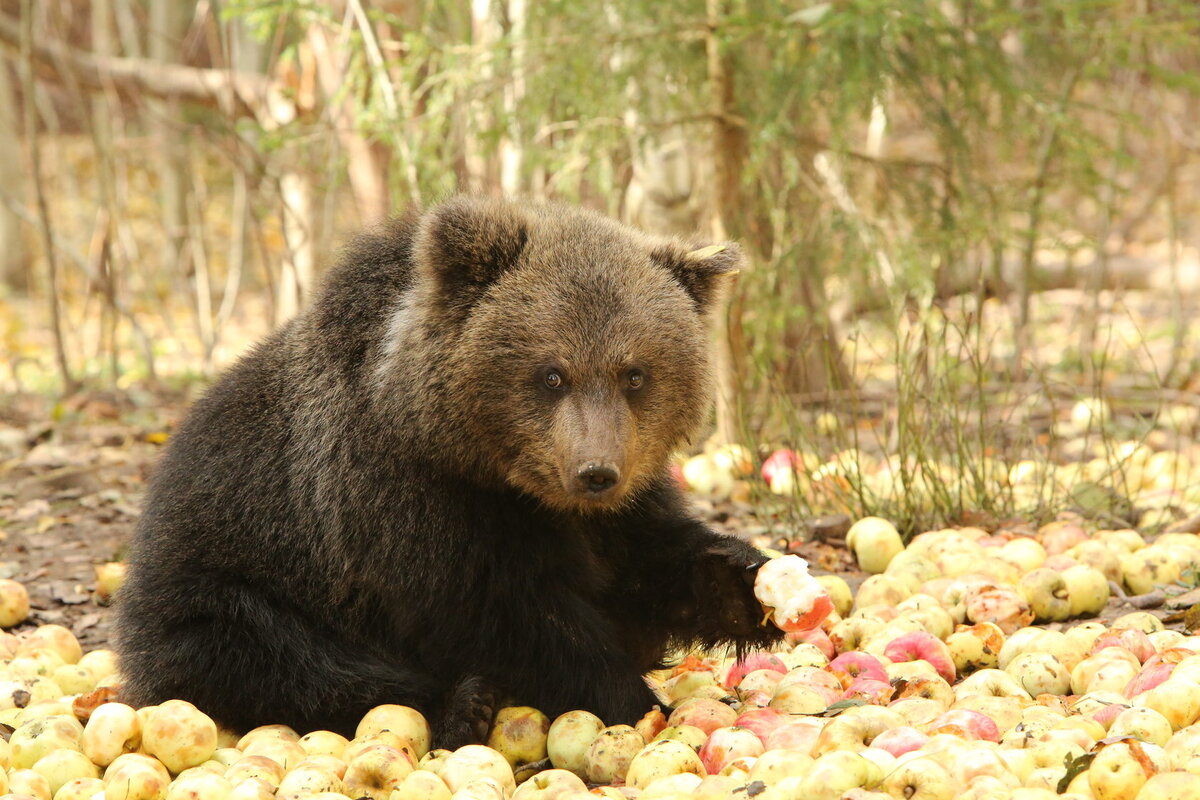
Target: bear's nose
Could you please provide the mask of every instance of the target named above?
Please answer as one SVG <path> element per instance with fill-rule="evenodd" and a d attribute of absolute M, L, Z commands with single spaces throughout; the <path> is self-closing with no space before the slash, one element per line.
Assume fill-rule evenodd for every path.
<path fill-rule="evenodd" d="M 614 465 L 606 464 L 589 463 L 579 470 L 576 476 L 577 483 L 580 488 L 591 493 L 601 493 L 613 487 L 618 482 L 620 475 L 618 470 Z"/>

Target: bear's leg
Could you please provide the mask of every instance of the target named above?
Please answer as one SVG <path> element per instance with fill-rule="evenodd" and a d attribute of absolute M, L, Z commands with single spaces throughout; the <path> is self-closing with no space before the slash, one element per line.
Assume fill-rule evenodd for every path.
<path fill-rule="evenodd" d="M 461 680 L 453 686 L 442 701 L 440 715 L 431 721 L 433 728 L 432 740 L 435 747 L 453 750 L 468 744 L 485 743 L 491 728 L 497 703 L 497 695 L 491 684 L 483 676 L 472 675 Z"/>
<path fill-rule="evenodd" d="M 506 597 L 498 592 L 499 599 L 490 605 L 486 622 L 472 627 L 478 634 L 464 653 L 476 663 L 484 664 L 499 688 L 552 717 L 573 709 L 587 709 L 600 716 L 607 724 L 634 723 L 655 704 L 661 705 L 609 620 L 586 601 L 567 592 L 542 596 L 537 607 L 532 609 L 525 593 Z"/>
<path fill-rule="evenodd" d="M 293 611 L 281 609 L 249 590 L 225 588 L 210 593 L 188 592 L 189 608 L 169 608 L 162 594 L 135 592 L 126 595 L 118 634 L 124 683 L 121 700 L 139 706 L 177 698 L 189 700 L 224 726 L 241 731 L 263 724 L 284 723 L 301 732 L 327 728 L 351 737 L 361 716 L 376 704 L 395 703 L 412 706 L 429 715 L 438 713 L 444 687 L 424 672 L 372 651 L 368 645 L 345 642 Z"/>
<path fill-rule="evenodd" d="M 629 520 L 623 527 L 606 538 L 616 556 L 616 573 L 624 579 L 608 598 L 610 614 L 641 662 L 661 656 L 669 642 L 689 642 L 707 647 L 734 645 L 738 651 L 770 646 L 783 638 L 784 632 L 764 622 L 764 609 L 755 596 L 753 588 L 758 569 L 768 558 L 748 543 L 718 533 L 674 508 L 675 503 L 663 502 L 663 506 Z"/>

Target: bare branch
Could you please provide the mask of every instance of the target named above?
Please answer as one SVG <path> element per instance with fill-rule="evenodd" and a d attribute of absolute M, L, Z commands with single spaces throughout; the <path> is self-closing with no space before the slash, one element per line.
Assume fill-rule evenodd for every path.
<path fill-rule="evenodd" d="M 41 74 L 59 80 L 65 79 L 59 69 L 70 70 L 72 78 L 88 90 L 101 91 L 110 86 L 128 94 L 145 94 L 164 99 L 172 99 L 216 107 L 230 116 L 251 116 L 265 124 L 282 125 L 295 118 L 298 110 L 281 83 L 263 75 L 229 70 L 204 69 L 140 58 L 107 57 L 76 49 L 55 41 L 31 44 L 30 58 Z M 10 16 L 0 14 L 0 52 L 14 60 L 20 57 L 20 24 Z"/>

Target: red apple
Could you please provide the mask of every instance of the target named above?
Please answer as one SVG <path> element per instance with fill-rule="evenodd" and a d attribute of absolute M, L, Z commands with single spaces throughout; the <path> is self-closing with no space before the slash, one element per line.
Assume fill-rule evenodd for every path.
<path fill-rule="evenodd" d="M 885 649 L 885 656 L 894 662 L 922 660 L 932 665 L 948 683 L 953 683 L 955 678 L 955 668 L 953 658 L 947 645 L 932 634 L 923 631 L 919 631 L 903 635 L 891 641 Z"/>
<path fill-rule="evenodd" d="M 712 732 L 699 752 L 700 759 L 709 774 L 719 773 L 728 764 L 736 759 L 748 756 L 756 757 L 764 752 L 763 741 L 752 731 L 734 726 L 717 729 Z"/>

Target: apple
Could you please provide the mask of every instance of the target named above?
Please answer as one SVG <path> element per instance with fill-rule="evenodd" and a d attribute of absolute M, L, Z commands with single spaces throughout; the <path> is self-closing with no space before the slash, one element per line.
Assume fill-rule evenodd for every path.
<path fill-rule="evenodd" d="M 682 476 L 688 488 L 699 494 L 722 498 L 728 497 L 734 487 L 735 477 L 728 467 L 721 466 L 713 458 L 711 454 L 703 453 L 686 460 L 682 466 Z"/>
<path fill-rule="evenodd" d="M 1115 630 L 1130 628 L 1137 629 L 1148 635 L 1164 630 L 1164 623 L 1152 613 L 1144 611 L 1126 613 L 1112 622 L 1110 627 Z"/>
<path fill-rule="evenodd" d="M 842 697 L 842 692 L 833 694 L 822 687 L 794 684 L 778 688 L 767 707 L 787 714 L 815 714 L 823 711 L 834 702 Z"/>
<path fill-rule="evenodd" d="M 106 767 L 120 755 L 137 750 L 141 741 L 141 723 L 134 709 L 122 703 L 111 702 L 102 704 L 93 710 L 81 735 L 82 752 L 96 765 Z"/>
<path fill-rule="evenodd" d="M 275 762 L 286 771 L 294 767 L 308 755 L 296 740 L 283 737 L 263 736 L 252 739 L 241 748 L 245 754 L 250 755 L 262 756 Z M 143 720 L 143 730 L 146 724 Z"/>
<path fill-rule="evenodd" d="M 263 780 L 271 786 L 273 793 L 280 783 L 284 775 L 284 768 L 270 757 L 256 755 L 244 756 L 233 763 L 226 769 L 224 776 L 235 786 L 246 780 L 254 779 Z"/>
<path fill-rule="evenodd" d="M 647 742 L 652 741 L 667 727 L 667 718 L 658 706 L 655 706 L 634 724 L 635 729 Z M 597 731 L 604 727 L 601 721 Z"/>
<path fill-rule="evenodd" d="M 1048 556 L 1066 552 L 1076 545 L 1089 541 L 1086 531 L 1077 523 L 1067 520 L 1058 520 L 1042 525 L 1035 536 L 1043 546 Z"/>
<path fill-rule="evenodd" d="M 60 658 L 62 664 L 76 664 L 82 656 L 82 649 L 75 635 L 64 626 L 55 624 L 46 624 L 22 635 L 16 654 L 39 657 L 52 653 Z"/>
<path fill-rule="evenodd" d="M 999 663 L 998 657 L 1005 642 L 1005 635 L 997 624 L 985 622 L 970 626 L 960 625 L 945 641 L 955 667 L 956 675 L 963 675 L 980 669 L 995 668 Z"/>
<path fill-rule="evenodd" d="M 233 784 L 229 796 L 229 800 L 273 800 L 275 787 L 266 781 L 258 778 L 249 778 Z"/>
<path fill-rule="evenodd" d="M 783 674 L 787 674 L 788 668 L 778 655 L 763 651 L 749 653 L 730 667 L 723 682 L 724 687 L 731 689 L 740 685 L 743 679 L 752 672 L 763 670 L 769 670 Z"/>
<path fill-rule="evenodd" d="M 513 800 L 568 800 L 588 791 L 586 784 L 576 775 L 570 771 L 558 769 L 550 769 L 538 773 L 519 785 L 512 796 Z M 449 800 L 450 796 L 448 792 L 443 800 Z M 427 800 L 439 800 L 430 796 Z M 392 800 L 401 800 L 393 795 Z"/>
<path fill-rule="evenodd" d="M 122 562 L 108 562 L 95 566 L 96 577 L 95 590 L 97 600 L 102 606 L 110 603 L 125 581 L 127 572 L 126 564 Z"/>
<path fill-rule="evenodd" d="M 1172 551 L 1166 547 L 1157 545 L 1150 545 L 1144 548 L 1120 557 L 1121 570 L 1125 584 L 1131 594 L 1144 594 L 1152 591 L 1155 587 L 1170 584 L 1180 579 L 1182 572 L 1181 564 Z"/>
<path fill-rule="evenodd" d="M 733 725 L 738 712 L 721 701 L 708 698 L 691 698 L 679 704 L 668 718 L 668 725 L 673 726 L 688 725 L 701 729 L 707 735 L 718 728 Z"/>
<path fill-rule="evenodd" d="M 380 744 L 370 746 L 361 751 L 348 762 L 342 781 L 346 795 L 358 798 L 365 796 L 377 800 L 385 800 L 415 768 L 415 759 L 407 750 Z M 314 785 L 323 780 L 329 780 L 329 786 L 333 786 L 332 779 L 336 779 L 336 775 L 328 774 L 326 778 L 316 773 L 323 771 L 312 770 L 305 776 L 305 780 L 312 781 Z M 470 777 L 494 777 L 499 780 L 505 773 L 497 768 Z M 288 772 L 280 784 L 280 792 L 284 788 L 289 776 L 301 770 L 297 768 Z M 335 788 L 326 788 L 319 791 L 343 791 Z M 451 780 L 443 773 L 443 778 L 449 786 Z M 516 786 L 514 782 L 509 791 Z M 464 766 L 463 772 L 469 772 Z"/>
<path fill-rule="evenodd" d="M 23 584 L 9 579 L 0 579 L 0 628 L 11 628 L 23 622 L 29 617 L 30 607 L 28 594 Z"/>
<path fill-rule="evenodd" d="M 163 800 L 170 782 L 170 776 L 166 768 L 158 759 L 139 753 L 129 753 L 118 756 L 106 769 L 103 776 L 105 800 Z"/>
<path fill-rule="evenodd" d="M 826 753 L 817 758 L 808 771 L 799 781 L 794 794 L 788 793 L 784 796 L 800 797 L 809 800 L 837 800 L 847 791 L 857 788 L 872 788 L 882 780 L 882 771 L 877 765 L 855 752 L 839 750 Z M 782 784 L 794 779 L 784 779 L 777 788 L 782 789 Z"/>
<path fill-rule="evenodd" d="M 340 758 L 349 740 L 340 734 L 325 730 L 319 730 L 305 734 L 297 742 L 308 756 L 325 755 Z M 422 751 L 418 758 L 426 754 Z"/>
<path fill-rule="evenodd" d="M 506 795 L 504 787 L 496 779 L 488 777 L 478 777 L 468 781 L 452 794 L 452 798 L 459 800 L 505 800 Z"/>
<path fill-rule="evenodd" d="M 586 775 L 589 782 L 616 784 L 623 783 L 633 758 L 644 748 L 645 742 L 635 729 L 627 725 L 616 725 L 603 728 L 590 745 L 586 759 Z M 727 710 L 736 717 L 736 712 L 726 706 Z"/>
<path fill-rule="evenodd" d="M 955 680 L 955 670 L 952 656 L 946 644 L 932 634 L 925 632 L 914 632 L 902 636 L 890 642 L 886 647 L 885 655 L 894 662 L 917 660 L 922 660 L 932 665 L 943 679 L 951 683 Z"/>
<path fill-rule="evenodd" d="M 52 715 L 29 720 L 16 727 L 9 737 L 10 767 L 16 769 L 27 769 L 32 767 L 38 760 L 52 752 L 62 749 L 81 751 L 82 727 L 73 716 L 61 715 Z"/>
<path fill-rule="evenodd" d="M 1200 716 L 1200 685 L 1193 681 L 1172 677 L 1160 684 L 1139 694 L 1132 701 L 1134 707 L 1144 707 L 1154 709 L 1170 722 L 1172 729 L 1177 731 L 1195 723 Z"/>
<path fill-rule="evenodd" d="M 769 733 L 765 744 L 766 751 L 781 750 L 798 750 L 809 753 L 815 745 L 826 723 L 823 719 L 814 717 L 800 717 L 781 725 Z"/>
<path fill-rule="evenodd" d="M 880 706 L 864 705 L 849 708 L 828 722 L 821 731 L 812 749 L 812 755 L 819 756 L 837 750 L 859 751 L 866 748 L 874 738 L 887 729 L 904 725 L 904 718 L 894 711 Z"/>
<path fill-rule="evenodd" d="M 1027 601 L 1016 589 L 1000 586 L 986 585 L 981 588 L 968 593 L 966 597 L 966 618 L 973 623 L 992 622 L 999 626 L 1007 636 L 1033 622 L 1034 614 Z"/>
<path fill-rule="evenodd" d="M 705 769 L 700 757 L 691 747 L 677 740 L 661 739 L 649 744 L 634 755 L 628 764 L 624 779 L 628 786 L 639 789 L 645 789 L 652 783 L 663 777 L 684 773 L 688 773 L 703 777 Z"/>
<path fill-rule="evenodd" d="M 934 759 L 929 757 L 923 757 L 901 763 L 883 778 L 882 789 L 895 798 L 921 798 L 921 800 L 951 800 L 956 797 L 960 787 L 952 778 L 949 772 Z"/>
<path fill-rule="evenodd" d="M 148 753 L 156 757 L 172 772 L 177 773 L 185 769 L 202 763 L 211 757 L 217 746 L 217 729 L 213 720 L 190 703 L 182 700 L 168 700 L 157 706 L 143 723 L 142 734 L 142 748 Z"/>
<path fill-rule="evenodd" d="M 860 645 L 874 636 L 884 629 L 884 623 L 877 620 L 860 617 L 849 617 L 836 622 L 829 631 L 829 638 L 839 654 L 859 649 Z"/>
<path fill-rule="evenodd" d="M 98 793 L 103 795 L 104 788 L 103 781 L 98 778 L 76 778 L 63 785 L 54 795 L 54 800 L 88 800 Z M 0 790 L 4 790 L 6 786 L 6 779 L 0 778 Z"/>
<path fill-rule="evenodd" d="M 356 728 L 355 738 L 366 738 L 382 731 L 388 731 L 398 736 L 406 742 L 418 760 L 430 750 L 431 733 L 429 724 L 423 715 L 417 710 L 407 706 L 391 704 L 385 704 L 370 709 L 363 717 Z M 304 748 L 304 736 L 299 741 Z"/>
<path fill-rule="evenodd" d="M 871 743 L 871 747 L 883 749 L 897 757 L 909 752 L 918 750 L 929 741 L 929 736 L 910 726 L 904 725 L 881 732 Z"/>
<path fill-rule="evenodd" d="M 391 793 L 388 800 L 451 800 L 451 792 L 441 778 L 427 770 L 417 769 L 404 778 L 399 785 Z M 532 788 L 521 796 L 528 799 L 533 794 L 548 800 L 551 795 L 540 795 L 534 790 L 550 783 L 556 783 L 556 777 L 563 770 L 548 770 L 526 782 Z M 543 780 L 542 786 L 533 782 L 543 775 L 552 776 Z M 578 778 L 572 775 L 580 787 L 586 788 Z M 521 788 L 519 786 L 513 797 Z"/>
<path fill-rule="evenodd" d="M 19 797 L 34 798 L 34 800 L 48 800 L 52 797 L 48 782 L 45 777 L 31 769 L 12 769 L 7 773 L 8 789 L 8 797 Z"/>
<path fill-rule="evenodd" d="M 373 786 L 366 788 L 361 787 L 363 774 L 361 768 L 355 773 L 356 783 L 353 787 L 345 784 L 337 773 L 329 769 L 316 766 L 306 766 L 301 764 L 287 773 L 282 779 L 277 787 L 276 796 L 282 800 L 297 800 L 302 797 L 323 792 L 341 793 L 356 790 L 362 792 L 362 796 L 369 796 L 377 800 L 381 796 L 380 787 Z M 391 789 L 385 790 L 389 795 Z M 350 772 L 348 765 L 345 771 Z"/>
<path fill-rule="evenodd" d="M 1153 709 L 1145 707 L 1132 707 L 1121 710 L 1108 727 L 1107 733 L 1108 737 L 1129 736 L 1163 747 L 1167 746 L 1172 737 L 1172 726 L 1168 719 Z"/>
<path fill-rule="evenodd" d="M 690 725 L 671 726 L 663 730 L 655 737 L 654 741 L 663 740 L 675 740 L 683 742 L 698 752 L 706 740 L 708 735 L 705 731 Z"/>
<path fill-rule="evenodd" d="M 823 669 L 837 678 L 842 688 L 846 687 L 857 678 L 867 678 L 882 681 L 888 680 L 887 672 L 878 658 L 870 654 L 858 651 L 847 651 L 836 657 Z"/>
<path fill-rule="evenodd" d="M 668 700 L 672 703 L 677 703 L 697 695 L 700 690 L 710 687 L 718 687 L 716 676 L 710 670 L 683 670 L 666 681 L 663 686 L 663 690 Z"/>
<path fill-rule="evenodd" d="M 73 780 L 86 778 L 99 779 L 100 770 L 80 751 L 73 749 L 58 749 L 45 755 L 32 765 L 31 769 L 44 777 L 47 781 L 52 796 L 58 792 L 64 785 Z"/>
<path fill-rule="evenodd" d="M 1071 605 L 1068 586 L 1061 574 L 1055 570 L 1042 567 L 1026 572 L 1020 579 L 1019 586 L 1038 622 L 1059 621 L 1067 619 L 1071 614 Z"/>
<path fill-rule="evenodd" d="M 1200 776 L 1189 772 L 1163 772 L 1150 777 L 1143 785 L 1136 796 L 1135 800 L 1198 800 L 1200 796 Z"/>
<path fill-rule="evenodd" d="M 1060 661 L 1051 654 L 1043 652 L 1026 652 L 1011 660 L 1004 671 L 1014 678 L 1031 697 L 1036 697 L 1041 694 L 1063 695 L 1069 693 L 1071 686 L 1071 675 Z"/>
<path fill-rule="evenodd" d="M 853 594 L 845 580 L 837 575 L 816 576 L 817 582 L 821 584 L 830 598 L 838 615 L 842 617 L 848 616 L 853 606 Z"/>
<path fill-rule="evenodd" d="M 897 701 L 902 699 L 914 697 L 930 699 L 947 709 L 956 699 L 952 686 L 936 674 L 930 674 L 898 679 L 903 683 L 896 683 L 894 696 Z M 925 664 L 925 661 L 908 663 Z M 906 666 L 902 664 L 892 666 Z"/>
<path fill-rule="evenodd" d="M 1141 693 L 1155 687 L 1170 678 L 1175 668 L 1173 664 L 1160 663 L 1150 666 L 1144 667 L 1130 682 L 1123 691 L 1124 696 L 1132 698 Z"/>
<path fill-rule="evenodd" d="M 1135 797 L 1145 782 L 1157 773 L 1169 770 L 1169 764 L 1163 748 L 1134 740 L 1127 740 L 1108 744 L 1099 750 L 1088 769 L 1090 789 L 1098 800 L 1118 800 Z"/>
<path fill-rule="evenodd" d="M 227 780 L 218 774 L 199 768 L 184 770 L 168 787 L 165 800 L 228 800 L 233 788 Z M 286 795 L 280 795 L 281 800 Z"/>
<path fill-rule="evenodd" d="M 912 591 L 905 582 L 893 575 L 885 574 L 875 574 L 867 578 L 860 586 L 855 600 L 856 608 L 877 605 L 893 607 L 912 595 Z"/>
<path fill-rule="evenodd" d="M 807 562 L 798 556 L 786 555 L 768 561 L 758 569 L 754 584 L 754 593 L 763 606 L 771 610 L 773 622 L 782 630 L 789 631 L 807 630 L 817 627 L 833 609 L 833 603 L 821 584 L 809 575 Z"/>
<path fill-rule="evenodd" d="M 547 743 L 550 721 L 540 710 L 526 706 L 502 708 L 497 712 L 487 744 L 506 758 L 515 771 L 522 766 L 547 758 Z"/>
<path fill-rule="evenodd" d="M 734 726 L 752 731 L 765 744 L 768 737 L 774 730 L 792 719 L 790 715 L 769 707 L 744 710 L 736 718 Z"/>
<path fill-rule="evenodd" d="M 871 574 L 883 573 L 891 560 L 904 549 L 902 538 L 894 525 L 887 520 L 879 517 L 865 517 L 854 523 L 846 533 L 846 546 L 854 552 L 861 569 Z"/>

